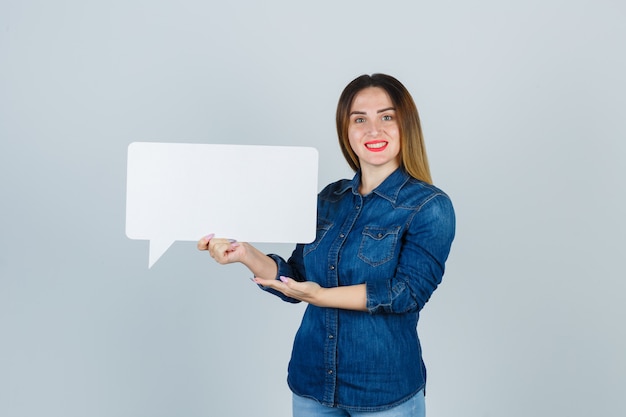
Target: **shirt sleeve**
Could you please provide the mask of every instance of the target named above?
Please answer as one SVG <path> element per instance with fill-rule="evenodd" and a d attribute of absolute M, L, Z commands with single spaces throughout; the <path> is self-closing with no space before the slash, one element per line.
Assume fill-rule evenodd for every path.
<path fill-rule="evenodd" d="M 422 309 L 434 291 L 441 282 L 445 269 L 445 265 L 455 233 L 455 215 L 451 200 L 444 194 L 438 194 L 416 209 L 402 242 L 402 246 L 398 264 L 394 276 L 390 279 L 367 283 L 367 309 L 371 314 L 390 313 L 404 313 L 418 311 Z"/>
<path fill-rule="evenodd" d="M 303 266 L 303 260 L 302 256 L 303 246 L 302 244 L 298 244 L 292 254 L 288 262 L 284 260 L 281 256 L 274 254 L 269 254 L 267 255 L 277 263 L 277 274 L 275 278 L 277 281 L 282 276 L 290 277 L 298 281 L 305 281 L 306 279 L 302 271 L 304 270 Z M 298 303 L 301 301 L 287 296 L 282 293 L 273 289 L 264 287 L 259 285 L 262 290 L 277 296 L 284 301 L 292 303 Z"/>

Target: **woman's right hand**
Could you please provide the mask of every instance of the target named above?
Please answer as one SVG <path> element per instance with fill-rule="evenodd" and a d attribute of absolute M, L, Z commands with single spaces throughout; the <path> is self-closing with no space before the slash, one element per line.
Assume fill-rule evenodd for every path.
<path fill-rule="evenodd" d="M 197 244 L 197 248 L 202 251 L 208 251 L 213 259 L 220 264 L 227 264 L 236 262 L 240 262 L 246 266 L 256 277 L 267 279 L 275 279 L 278 271 L 276 262 L 270 257 L 261 252 L 248 242 L 238 242 L 232 239 L 219 238 L 215 238 L 213 233 L 199 240 Z"/>
<path fill-rule="evenodd" d="M 197 248 L 202 251 L 207 250 L 213 259 L 220 264 L 226 264 L 241 261 L 245 255 L 245 247 L 233 239 L 215 238 L 213 233 L 199 240 L 197 244 Z"/>

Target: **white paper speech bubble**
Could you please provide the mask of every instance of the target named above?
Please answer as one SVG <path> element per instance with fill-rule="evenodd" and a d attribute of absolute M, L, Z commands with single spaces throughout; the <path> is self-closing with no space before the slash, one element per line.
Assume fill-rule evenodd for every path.
<path fill-rule="evenodd" d="M 308 243 L 315 239 L 318 162 L 317 149 L 304 147 L 200 144 L 133 142 L 128 147 L 126 224 L 126 235 L 132 239 L 149 240 L 149 269 L 175 241 L 196 241 L 208 233 L 241 241 L 281 243 Z"/>

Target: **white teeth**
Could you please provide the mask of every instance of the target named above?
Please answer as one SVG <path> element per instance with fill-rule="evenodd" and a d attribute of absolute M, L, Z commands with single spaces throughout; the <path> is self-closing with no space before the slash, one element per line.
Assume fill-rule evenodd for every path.
<path fill-rule="evenodd" d="M 369 149 L 374 149 L 381 148 L 387 145 L 387 142 L 377 142 L 379 143 L 367 144 L 366 143 L 366 147 L 371 148 Z"/>

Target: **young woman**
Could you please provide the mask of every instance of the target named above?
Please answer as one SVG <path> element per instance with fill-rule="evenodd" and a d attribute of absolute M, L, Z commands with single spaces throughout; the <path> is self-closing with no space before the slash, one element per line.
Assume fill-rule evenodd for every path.
<path fill-rule="evenodd" d="M 295 339 L 289 367 L 288 383 L 293 393 L 294 416 L 303 417 L 324 415 L 351 416 L 423 416 L 426 376 L 417 329 L 419 313 L 441 281 L 455 231 L 455 219 L 453 207 L 448 196 L 432 184 L 417 109 L 410 94 L 398 80 L 386 74 L 362 75 L 347 85 L 340 97 L 336 117 L 338 137 L 343 154 L 356 175 L 350 180 L 340 180 L 325 187 L 318 195 L 316 240 L 309 244 L 298 244 L 288 261 L 275 254 L 265 255 L 248 243 L 239 243 L 209 235 L 198 242 L 199 250 L 208 250 L 213 258 L 221 264 L 240 262 L 249 268 L 262 288 L 290 302 L 305 301 L 308 305 Z"/>

